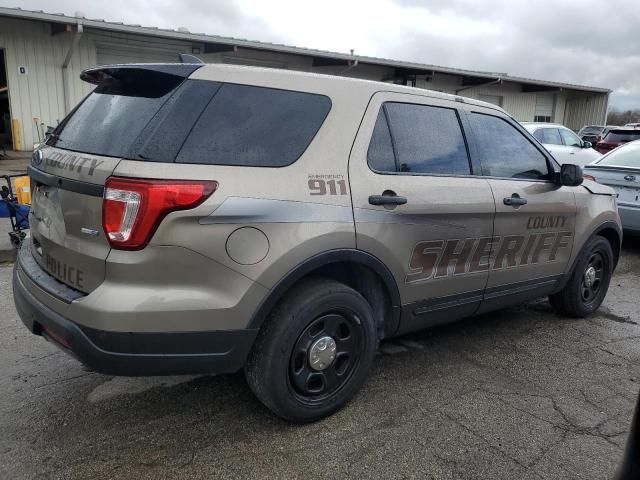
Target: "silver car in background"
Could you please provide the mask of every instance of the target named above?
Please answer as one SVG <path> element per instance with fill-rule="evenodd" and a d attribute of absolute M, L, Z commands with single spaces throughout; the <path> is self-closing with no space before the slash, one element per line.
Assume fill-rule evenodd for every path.
<path fill-rule="evenodd" d="M 611 151 L 598 160 L 584 167 L 584 177 L 601 183 L 610 186 L 616 190 L 619 211 L 624 231 L 640 233 L 640 139 L 623 145 Z"/>

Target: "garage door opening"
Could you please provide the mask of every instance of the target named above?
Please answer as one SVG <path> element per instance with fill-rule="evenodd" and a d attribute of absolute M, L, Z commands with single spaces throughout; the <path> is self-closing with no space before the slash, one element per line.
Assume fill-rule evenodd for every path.
<path fill-rule="evenodd" d="M 5 56 L 5 50 L 0 48 L 0 155 L 4 155 L 5 149 L 12 149 L 13 145 L 12 141 L 11 120 L 9 105 L 9 92 Z"/>

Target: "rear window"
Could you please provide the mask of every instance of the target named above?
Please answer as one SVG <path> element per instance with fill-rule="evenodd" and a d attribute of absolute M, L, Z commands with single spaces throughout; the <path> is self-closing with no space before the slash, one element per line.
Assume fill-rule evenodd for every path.
<path fill-rule="evenodd" d="M 331 107 L 331 99 L 322 95 L 260 87 L 194 80 L 167 75 L 164 82 L 159 82 L 160 74 L 154 72 L 154 80 L 138 79 L 130 85 L 99 85 L 56 131 L 51 143 L 61 148 L 82 152 L 145 161 L 271 167 L 286 166 L 296 161 L 305 151 L 324 121 Z"/>
<path fill-rule="evenodd" d="M 640 168 L 640 144 L 637 143 L 624 146 L 617 149 L 602 158 L 601 161 L 597 162 L 597 165 L 618 166 L 636 168 Z"/>
<path fill-rule="evenodd" d="M 49 143 L 61 148 L 86 153 L 117 157 L 127 157 L 134 142 L 145 127 L 171 95 L 175 88 L 183 81 L 183 77 L 156 72 L 137 72 L 130 74 L 125 72 L 117 79 L 111 79 L 96 87 L 56 130 Z"/>
<path fill-rule="evenodd" d="M 603 127 L 591 126 L 593 127 L 584 127 L 580 132 L 581 135 L 592 134 L 598 134 L 602 132 L 603 131 Z"/>
<path fill-rule="evenodd" d="M 604 141 L 613 143 L 620 142 L 627 142 L 635 140 L 640 139 L 640 129 L 638 130 L 612 130 L 605 136 Z"/>

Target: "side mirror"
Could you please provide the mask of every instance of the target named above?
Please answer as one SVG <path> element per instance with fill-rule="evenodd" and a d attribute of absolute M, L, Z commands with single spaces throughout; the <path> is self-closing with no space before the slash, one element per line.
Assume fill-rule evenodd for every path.
<path fill-rule="evenodd" d="M 592 146 L 593 146 L 591 142 L 587 141 L 583 141 L 582 148 L 592 148 Z"/>
<path fill-rule="evenodd" d="M 583 174 L 582 169 L 580 166 L 573 164 L 563 164 L 559 175 L 559 179 L 558 183 L 563 186 L 580 186 L 583 182 Z"/>

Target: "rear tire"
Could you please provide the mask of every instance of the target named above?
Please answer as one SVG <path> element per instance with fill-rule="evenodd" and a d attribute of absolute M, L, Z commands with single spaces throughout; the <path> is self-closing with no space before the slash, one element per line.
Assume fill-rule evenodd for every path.
<path fill-rule="evenodd" d="M 250 353 L 245 368 L 245 376 L 251 389 L 261 402 L 276 414 L 286 420 L 298 423 L 312 422 L 330 415 L 346 404 L 360 389 L 366 380 L 374 359 L 377 346 L 376 326 L 372 309 L 368 302 L 355 290 L 334 280 L 318 277 L 305 279 L 285 296 L 266 320 Z"/>
<path fill-rule="evenodd" d="M 613 254 L 611 246 L 607 240 L 600 236 L 595 236 L 588 240 L 579 255 L 574 268 L 566 285 L 561 291 L 549 297 L 550 302 L 556 311 L 569 317 L 580 318 L 587 316 L 597 310 L 603 301 L 609 286 L 613 269 Z"/>

